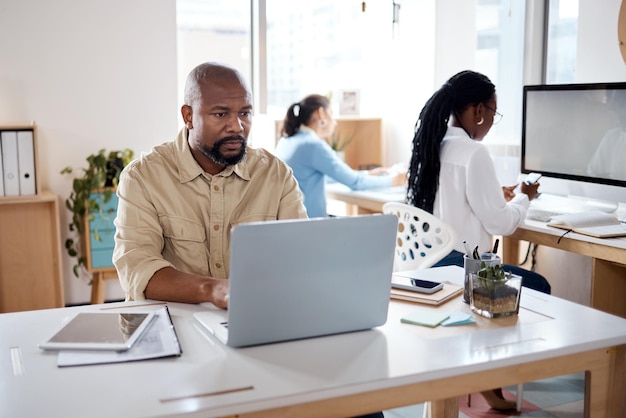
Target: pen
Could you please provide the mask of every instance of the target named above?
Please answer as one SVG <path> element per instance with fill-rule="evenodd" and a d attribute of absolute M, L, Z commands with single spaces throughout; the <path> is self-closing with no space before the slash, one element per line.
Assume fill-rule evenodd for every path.
<path fill-rule="evenodd" d="M 498 249 L 499 244 L 499 240 L 498 237 L 495 241 L 492 253 L 495 254 L 496 254 Z"/>
<path fill-rule="evenodd" d="M 476 246 L 473 251 L 473 258 L 476 259 L 480 259 L 479 253 L 478 250 L 478 246 Z"/>
<path fill-rule="evenodd" d="M 468 258 L 470 258 L 472 257 L 472 253 L 469 246 L 465 240 L 463 242 L 466 252 Z"/>

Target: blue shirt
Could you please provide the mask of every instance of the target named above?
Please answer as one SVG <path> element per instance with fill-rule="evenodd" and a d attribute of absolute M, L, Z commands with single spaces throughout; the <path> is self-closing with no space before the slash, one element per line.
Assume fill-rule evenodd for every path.
<path fill-rule="evenodd" d="M 300 131 L 289 137 L 284 137 L 279 140 L 274 154 L 292 168 L 294 175 L 304 196 L 304 204 L 310 218 L 327 216 L 326 207 L 325 182 L 326 176 L 355 190 L 390 187 L 392 183 L 391 175 L 370 176 L 367 172 L 354 170 L 341 160 L 327 142 L 320 138 L 310 129 L 302 127 Z"/>

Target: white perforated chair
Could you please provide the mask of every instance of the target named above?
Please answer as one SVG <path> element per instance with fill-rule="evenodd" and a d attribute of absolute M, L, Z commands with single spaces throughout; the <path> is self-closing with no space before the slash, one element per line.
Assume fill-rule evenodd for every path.
<path fill-rule="evenodd" d="M 394 271 L 417 270 L 431 267 L 452 251 L 457 239 L 456 233 L 449 226 L 433 215 L 423 210 L 407 204 L 394 202 L 389 202 L 383 205 L 383 213 L 396 215 L 398 219 L 398 225 L 396 241 L 396 251 L 394 261 Z"/>
<path fill-rule="evenodd" d="M 394 271 L 418 270 L 431 267 L 452 251 L 457 239 L 457 235 L 451 227 L 430 213 L 418 208 L 407 204 L 395 202 L 389 202 L 383 205 L 383 213 L 396 215 L 398 219 L 398 225 L 396 241 L 396 251 L 394 261 Z M 516 410 L 521 411 L 523 396 L 523 384 L 518 384 L 517 389 Z M 428 405 L 424 410 L 424 417 L 427 416 Z M 468 396 L 468 403 L 471 398 Z"/>

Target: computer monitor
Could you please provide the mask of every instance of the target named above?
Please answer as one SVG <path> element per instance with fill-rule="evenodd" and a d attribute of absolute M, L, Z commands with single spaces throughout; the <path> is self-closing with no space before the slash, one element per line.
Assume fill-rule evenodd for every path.
<path fill-rule="evenodd" d="M 521 160 L 521 169 L 522 173 L 539 172 L 544 176 L 606 185 L 626 187 L 626 83 L 597 83 L 591 84 L 534 85 L 523 86 L 523 114 Z"/>

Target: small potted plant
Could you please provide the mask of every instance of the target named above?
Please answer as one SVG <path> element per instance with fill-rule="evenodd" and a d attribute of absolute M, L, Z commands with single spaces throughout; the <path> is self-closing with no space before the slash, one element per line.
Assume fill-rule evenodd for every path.
<path fill-rule="evenodd" d="M 336 152 L 339 157 L 343 160 L 345 159 L 345 149 L 352 141 L 354 137 L 354 133 L 344 135 L 340 130 L 336 129 L 331 136 L 328 141 L 332 149 Z"/>
<path fill-rule="evenodd" d="M 115 191 L 121 171 L 133 159 L 134 153 L 131 149 L 116 150 L 107 152 L 104 148 L 97 153 L 89 155 L 86 159 L 88 163 L 87 168 L 82 168 L 82 173 L 74 178 L 70 195 L 65 201 L 66 208 L 72 213 L 72 219 L 69 225 L 69 230 L 76 233 L 80 236 L 84 236 L 85 216 L 89 221 L 99 217 L 107 220 L 107 215 L 100 206 L 108 202 Z M 76 257 L 77 261 L 73 268 L 73 272 L 76 277 L 80 277 L 80 268 L 86 265 L 86 256 L 80 252 L 79 242 L 70 237 L 65 241 L 65 247 L 70 257 Z M 74 168 L 67 166 L 60 173 L 70 175 L 74 173 Z M 98 194 L 99 198 L 93 198 L 94 193 Z M 93 235 L 99 240 L 97 231 Z"/>
<path fill-rule="evenodd" d="M 470 301 L 472 310 L 480 315 L 490 318 L 514 315 L 518 314 L 521 289 L 521 277 L 505 271 L 501 264 L 488 266 L 482 261 L 480 268 L 477 274 L 472 274 L 471 282 Z"/>

